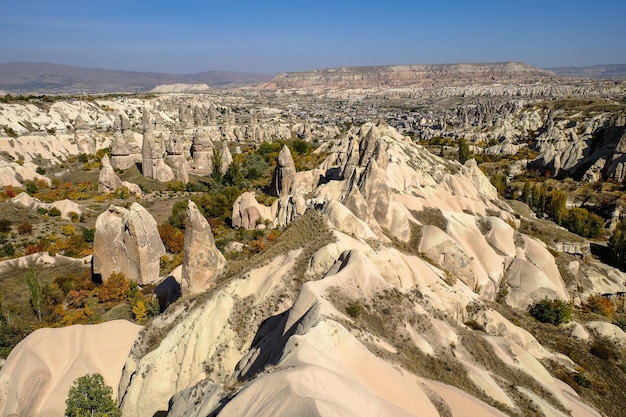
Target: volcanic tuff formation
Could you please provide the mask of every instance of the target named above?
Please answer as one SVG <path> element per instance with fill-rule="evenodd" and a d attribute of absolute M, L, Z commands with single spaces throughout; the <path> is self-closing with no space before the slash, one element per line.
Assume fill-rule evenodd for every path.
<path fill-rule="evenodd" d="M 533 67 L 523 63 L 509 62 L 508 63 L 474 64 L 399 65 L 371 67 L 343 67 L 291 73 L 280 73 L 267 83 L 261 85 L 261 88 L 272 89 L 305 88 L 320 86 L 331 88 L 359 88 L 413 86 L 421 86 L 425 87 L 489 83 L 529 82 L 547 79 L 554 76 L 552 72 Z"/>
<path fill-rule="evenodd" d="M 126 98 L 90 102 L 8 103 L 0 106 L 0 180 L 18 182 L 35 177 L 37 157 L 58 165 L 90 144 L 75 132 L 89 133 L 98 149 L 112 145 L 112 160 L 133 169 L 144 129 L 146 171 L 172 170 L 172 176 L 193 153 L 194 166 L 210 170 L 213 146 L 225 153 L 231 140 L 243 146 L 270 140 L 301 138 L 321 142 L 317 151 L 328 157 L 314 170 L 296 172 L 288 185 L 276 180 L 278 198 L 270 208 L 258 202 L 252 189 L 234 201 L 232 225 L 250 229 L 289 226 L 267 251 L 224 268 L 224 259 L 213 243 L 212 232 L 193 204 L 189 206 L 184 266 L 173 272 L 192 292 L 209 286 L 208 291 L 183 297 L 142 331 L 126 360 L 123 374 L 113 382 L 125 415 L 242 416 L 360 416 L 370 412 L 402 416 L 491 416 L 536 414 L 582 417 L 600 415 L 551 373 L 555 367 L 572 376 L 579 370 L 574 362 L 541 346 L 533 336 L 494 310 L 507 311 L 495 299 L 521 310 L 543 297 L 579 302 L 588 295 L 624 291 L 624 273 L 587 258 L 557 265 L 553 250 L 588 253 L 589 245 L 584 240 L 547 245 L 522 232 L 520 216 L 504 203 L 473 159 L 462 165 L 432 155 L 403 132 L 422 140 L 466 138 L 476 153 L 539 152 L 538 167 L 598 179 L 623 172 L 623 124 L 620 103 L 591 99 L 572 109 L 555 97 L 572 93 L 602 97 L 624 89 L 619 83 L 525 84 L 521 76 L 507 85 L 497 73 L 492 81 L 470 64 L 466 77 L 484 85 L 380 89 L 324 90 L 339 101 L 327 104 L 300 91 L 262 93 L 252 90 L 222 97 L 169 95 L 145 100 Z M 127 274 L 144 283 L 157 280 L 162 245 L 148 211 L 135 204 L 129 210 L 113 206 L 97 219 L 94 272 L 124 265 Z M 626 336 L 613 324 L 598 321 L 557 328 L 558 333 L 571 332 L 570 342 L 583 350 L 596 341 L 609 340 L 617 346 L 626 346 Z M 413 106 L 414 98 L 453 96 L 453 109 L 425 106 L 397 112 L 383 108 L 400 97 Z M 11 356 L 0 373 L 0 381 L 22 381 L 20 361 Z M 438 77 L 459 77 L 466 67 L 441 67 Z M 338 76 L 339 82 L 372 83 L 370 76 Z M 23 193 L 12 202 L 34 208 L 38 202 Z M 391 121 L 402 133 L 383 122 L 359 124 L 377 117 Z M 51 329 L 52 338 L 76 337 Z M 42 359 L 55 375 L 56 360 Z M 103 177 L 113 173 L 103 157 Z M 543 103 L 529 102 L 529 97 L 550 98 Z M 511 162 L 512 173 L 527 162 Z M 32 386 L 19 399 L 31 400 Z M 292 166 L 284 154 L 281 169 Z M 303 110 L 308 99 L 314 102 L 312 110 Z M 28 260 L 22 258 L 6 265 L 13 267 Z M 63 404 L 57 403 L 54 415 L 61 415 Z M 234 241 L 226 250 L 244 247 Z M 523 74 L 525 67 L 509 69 Z"/>
<path fill-rule="evenodd" d="M 383 124 L 367 124 L 351 130 L 331 147 L 328 159 L 323 164 L 325 175 L 309 200 L 292 195 L 278 199 L 290 207 L 300 198 L 307 212 L 290 217 L 296 234 L 309 233 L 297 226 L 313 222 L 313 235 L 330 237 L 315 248 L 305 236 L 302 244 L 264 261 L 200 297 L 177 304 L 141 335 L 126 363 L 119 393 L 124 414 L 150 416 L 169 409 L 169 415 L 201 416 L 212 415 L 227 416 L 360 415 L 373 410 L 384 415 L 451 415 L 500 416 L 504 414 L 492 406 L 496 401 L 504 411 L 524 406 L 516 392 L 547 414 L 566 408 L 578 416 L 600 416 L 549 374 L 539 360 L 551 359 L 566 367 L 574 366 L 570 360 L 546 351 L 532 336 L 482 304 L 507 288 L 506 303 L 523 308 L 546 295 L 567 300 L 569 296 L 554 259 L 543 243 L 520 233 L 514 228 L 517 221 L 473 161 L 463 166 L 435 157 Z M 463 393 L 450 385 L 420 377 L 392 364 L 404 356 L 444 358 L 478 388 L 479 396 Z M 253 194 L 244 194 L 234 206 L 242 226 L 255 227 Z M 497 374 L 509 366 L 539 384 L 522 384 L 513 390 Z M 487 334 L 470 338 L 464 320 L 483 322 Z M 280 210 L 258 205 L 256 215 L 275 223 Z M 488 367 L 478 357 L 484 351 L 505 368 Z M 166 328 L 168 332 L 158 346 L 146 346 L 147 341 Z M 392 242 L 403 241 L 415 249 L 408 252 L 399 251 Z M 303 272 L 296 272 L 299 257 L 309 250 Z M 541 399 L 536 386 L 552 394 L 550 402 Z M 313 279 L 300 288 L 292 286 L 294 279 Z M 243 384 L 232 394 L 228 386 L 238 380 Z M 377 328 L 371 320 L 383 320 L 386 324 Z"/>
<path fill-rule="evenodd" d="M 99 215 L 96 221 L 96 230 L 94 240 L 93 272 L 100 275 L 105 282 L 113 272 L 120 273 L 142 285 L 153 283 L 159 278 L 160 257 L 165 254 L 165 249 L 159 235 L 156 222 L 147 210 L 135 202 L 128 209 L 111 205 L 106 211 Z"/>

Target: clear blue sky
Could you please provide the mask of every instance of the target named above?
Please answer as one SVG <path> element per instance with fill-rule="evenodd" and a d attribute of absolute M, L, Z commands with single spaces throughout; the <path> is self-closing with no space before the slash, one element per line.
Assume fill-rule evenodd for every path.
<path fill-rule="evenodd" d="M 113 0 L 2 0 L 0 12 L 0 62 L 50 62 L 85 67 L 179 73 L 190 73 L 208 70 L 227 70 L 270 73 L 342 66 L 398 64 L 521 61 L 541 67 L 626 63 L 626 0 L 591 1 L 567 0 L 514 0 L 482 1 L 478 0 L 406 1 L 335 0 L 299 1 L 258 0 L 254 1 Z"/>

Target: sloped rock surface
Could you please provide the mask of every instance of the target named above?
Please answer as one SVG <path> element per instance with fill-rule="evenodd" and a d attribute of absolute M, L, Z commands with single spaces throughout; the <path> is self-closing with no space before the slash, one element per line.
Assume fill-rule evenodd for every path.
<path fill-rule="evenodd" d="M 75 379 L 88 373 L 101 373 L 107 386 L 116 387 L 121 376 L 124 363 L 137 336 L 142 327 L 124 320 L 117 320 L 95 325 L 78 325 L 62 328 L 37 330 L 20 342 L 11 353 L 0 371 L 0 416 L 21 416 L 48 417 L 64 415 L 68 391 Z M 113 395 L 117 396 L 116 389 Z"/>

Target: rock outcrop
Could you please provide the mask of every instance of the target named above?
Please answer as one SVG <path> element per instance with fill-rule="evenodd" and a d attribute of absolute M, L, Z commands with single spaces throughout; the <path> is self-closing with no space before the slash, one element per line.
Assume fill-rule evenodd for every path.
<path fill-rule="evenodd" d="M 267 207 L 260 204 L 251 192 L 243 192 L 235 201 L 233 205 L 232 218 L 232 223 L 233 227 L 241 227 L 247 229 L 254 229 L 258 224 L 266 222 L 272 222 L 275 218 L 277 210 L 277 204 L 275 204 L 271 207 Z"/>
<path fill-rule="evenodd" d="M 159 277 L 160 259 L 166 252 L 158 232 L 156 222 L 147 210 L 137 203 L 133 203 L 129 209 L 111 205 L 107 210 L 97 217 L 95 229 L 93 263 L 93 272 L 100 276 L 102 280 L 107 280 L 113 272 L 122 273 L 139 284 L 143 285 L 155 282 Z"/>
<path fill-rule="evenodd" d="M 142 172 L 144 176 L 161 182 L 168 182 L 174 179 L 174 174 L 171 168 L 166 164 L 164 159 L 165 153 L 165 139 L 161 130 L 156 130 L 161 127 L 162 121 L 159 121 L 159 115 L 157 115 L 157 120 L 153 121 L 149 120 L 149 113 L 146 111 L 144 115 L 144 132 L 142 148 Z"/>
<path fill-rule="evenodd" d="M 184 243 L 184 253 L 181 277 L 183 293 L 192 294 L 202 291 L 210 287 L 218 275 L 226 265 L 226 260 L 222 254 L 215 245 L 213 234 L 210 226 L 193 201 L 189 201 L 186 214 L 186 225 Z"/>
<path fill-rule="evenodd" d="M 102 165 L 102 168 L 99 175 L 98 187 L 98 191 L 102 193 L 109 194 L 122 187 L 126 187 L 130 193 L 137 197 L 141 197 L 142 193 L 141 188 L 136 184 L 121 180 L 117 175 L 114 170 L 107 155 L 104 155 L 101 161 Z"/>
<path fill-rule="evenodd" d="M 295 163 L 288 147 L 285 144 L 278 155 L 276 166 L 274 170 L 269 190 L 269 194 L 276 197 L 283 197 L 289 195 L 296 171 Z"/>
<path fill-rule="evenodd" d="M 193 139 L 193 143 L 191 149 L 191 153 L 193 160 L 193 169 L 210 171 L 213 152 L 213 144 L 208 134 L 203 131 L 204 130 L 197 129 L 194 134 Z"/>
<path fill-rule="evenodd" d="M 472 83 L 495 83 L 530 82 L 538 80 L 545 80 L 555 75 L 551 72 L 521 63 L 509 62 L 508 63 L 476 64 L 405 65 L 369 67 L 343 67 L 291 73 L 280 73 L 271 80 L 260 87 L 267 89 L 274 89 L 307 88 L 316 87 L 328 89 L 339 88 L 364 88 L 410 86 L 422 87 L 464 85 Z"/>

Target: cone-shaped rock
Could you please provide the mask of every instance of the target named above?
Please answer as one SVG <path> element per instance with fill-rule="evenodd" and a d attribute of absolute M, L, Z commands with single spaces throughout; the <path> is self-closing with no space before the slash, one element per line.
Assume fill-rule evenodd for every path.
<path fill-rule="evenodd" d="M 105 154 L 102 159 L 102 168 L 99 175 L 98 186 L 98 190 L 99 192 L 108 194 L 114 191 L 118 188 L 122 186 L 122 182 L 120 178 L 115 173 L 113 168 L 110 163 L 109 157 Z"/>
<path fill-rule="evenodd" d="M 197 293 L 211 286 L 217 276 L 226 264 L 226 260 L 222 254 L 215 245 L 211 228 L 207 221 L 199 211 L 195 203 L 189 201 L 186 214 L 186 228 L 184 242 L 184 254 L 181 277 L 182 283 L 182 288 L 184 293 Z"/>
<path fill-rule="evenodd" d="M 270 187 L 269 194 L 276 197 L 281 197 L 289 195 L 290 190 L 293 179 L 296 173 L 295 163 L 288 147 L 284 145 L 278 156 L 276 167 L 274 171 Z"/>

